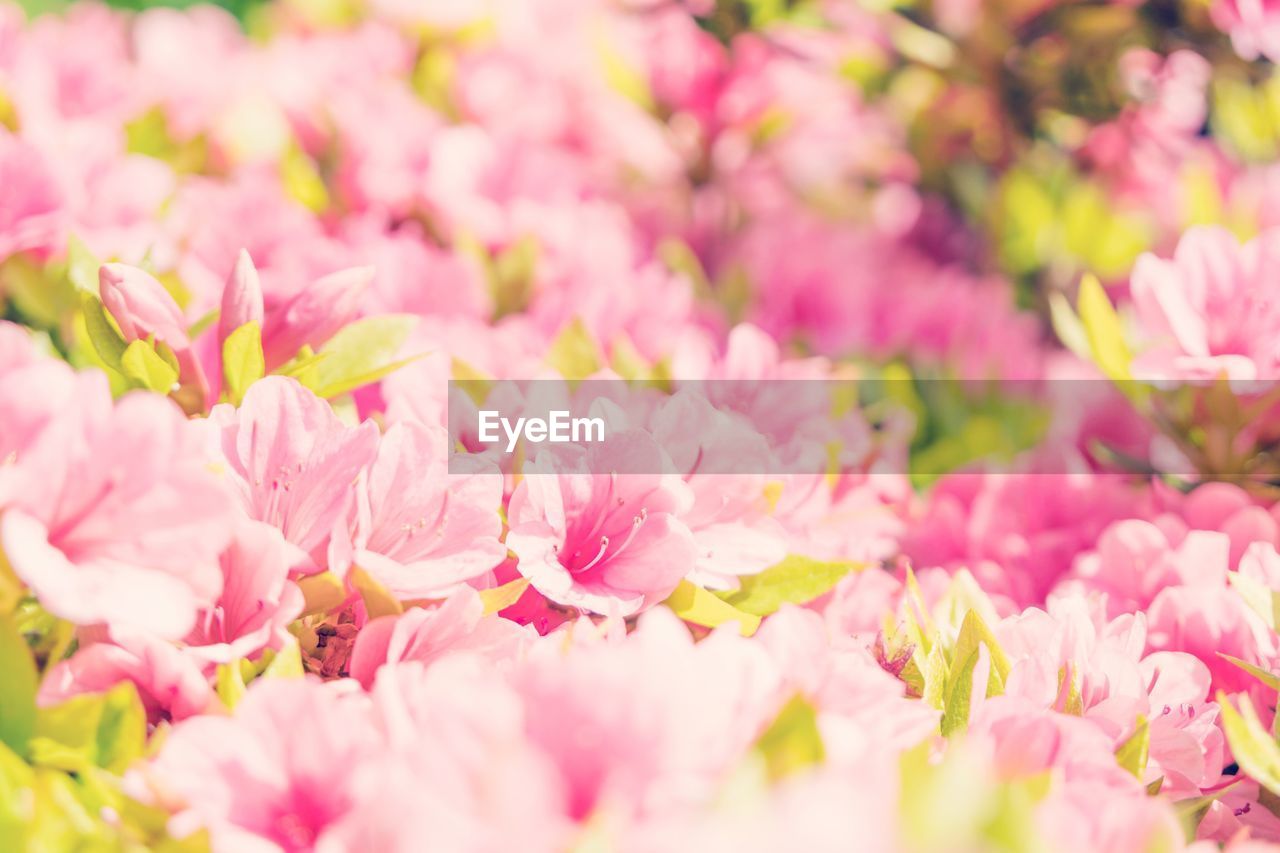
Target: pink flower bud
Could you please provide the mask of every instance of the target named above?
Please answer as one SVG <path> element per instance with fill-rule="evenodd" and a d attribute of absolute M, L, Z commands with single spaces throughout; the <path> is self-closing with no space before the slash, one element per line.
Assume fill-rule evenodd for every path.
<path fill-rule="evenodd" d="M 249 322 L 262 323 L 264 318 L 264 305 L 262 291 L 258 273 L 248 252 L 242 249 L 231 274 L 223 291 L 219 324 L 219 341 L 225 341 L 232 332 Z"/>
<path fill-rule="evenodd" d="M 103 304 L 115 320 L 127 341 L 143 339 L 153 335 L 176 351 L 187 349 L 190 345 L 183 313 L 172 296 L 159 281 L 141 269 L 118 263 L 104 264 L 99 271 L 100 293 Z"/>

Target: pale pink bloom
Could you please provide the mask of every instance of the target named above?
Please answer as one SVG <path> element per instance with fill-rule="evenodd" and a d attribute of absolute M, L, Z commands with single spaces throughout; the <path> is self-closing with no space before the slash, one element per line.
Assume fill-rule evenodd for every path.
<path fill-rule="evenodd" d="M 1159 652 L 1144 657 L 1147 639 L 1146 620 L 1140 613 L 1106 621 L 1098 607 L 1082 598 L 1057 598 L 1049 603 L 1049 612 L 1031 609 L 1002 621 L 994 630 L 1013 667 L 1005 681 L 1007 695 L 1024 699 L 1042 708 L 1065 711 L 1073 704 L 1118 745 L 1134 731 L 1140 714 L 1149 721 L 1151 733 L 1150 761 L 1145 782 L 1164 776 L 1164 790 L 1182 795 L 1194 794 L 1217 781 L 1221 774 L 1224 739 L 1216 724 L 1218 707 L 1210 700 L 1209 668 L 1190 654 Z"/>
<path fill-rule="evenodd" d="M 565 849 L 575 828 L 567 814 L 567 788 L 553 760 L 529 736 L 525 699 L 493 671 L 483 657 L 463 652 L 427 666 L 414 661 L 382 667 L 372 693 L 375 722 L 385 738 L 389 753 L 385 761 L 367 762 L 352 773 L 361 801 L 332 836 L 347 846 L 320 849 L 367 849 L 420 850 L 425 837 L 439 849 L 479 853 L 515 849 L 551 852 Z"/>
<path fill-rule="evenodd" d="M 1236 484 L 1224 482 L 1209 482 L 1201 484 L 1186 494 L 1165 486 L 1159 480 L 1153 483 L 1153 494 L 1174 518 L 1160 516 L 1156 521 L 1164 529 L 1175 535 L 1172 523 L 1175 519 L 1190 529 L 1219 531 L 1227 536 L 1230 542 L 1229 568 L 1235 568 L 1247 549 L 1255 542 L 1264 542 L 1280 546 L 1280 505 L 1267 506 L 1250 495 Z"/>
<path fill-rule="evenodd" d="M 599 613 L 631 614 L 663 600 L 694 567 L 696 558 L 695 538 L 680 518 L 693 501 L 689 488 L 679 477 L 662 472 L 662 452 L 650 435 L 637 429 L 608 435 L 605 441 L 584 447 L 572 445 L 541 450 L 524 469 L 525 476 L 511 498 L 508 513 L 509 531 L 505 545 L 519 557 L 518 569 L 543 594 L 555 602 Z M 619 469 L 654 473 L 612 473 Z"/>
<path fill-rule="evenodd" d="M 709 589 L 736 589 L 738 576 L 755 574 L 782 560 L 787 552 L 787 538 L 783 527 L 770 513 L 765 492 L 768 482 L 770 446 L 742 417 L 718 410 L 699 392 L 679 392 L 659 408 L 652 418 L 653 437 L 669 455 L 693 494 L 693 506 L 680 517 L 693 533 L 697 551 L 697 564 L 689 579 Z"/>
<path fill-rule="evenodd" d="M 60 246 L 67 226 L 67 214 L 64 208 L 64 194 L 55 175 L 38 148 L 0 128 L 0 185 L 6 189 L 0 199 L 0 261 L 23 250 L 47 254 Z"/>
<path fill-rule="evenodd" d="M 436 607 L 410 609 L 400 616 L 387 616 L 369 621 L 359 633 L 349 666 L 350 675 L 367 688 L 372 686 L 375 675 L 383 664 L 413 661 L 430 664 L 447 655 L 459 652 L 476 654 L 497 665 L 517 661 L 536 633 L 498 615 L 484 615 L 484 605 L 477 592 L 464 587 Z"/>
<path fill-rule="evenodd" d="M 907 749 L 936 733 L 939 716 L 937 710 L 918 700 L 905 698 L 905 684 L 884 670 L 869 651 L 867 644 L 831 631 L 820 614 L 788 605 L 767 619 L 756 637 L 775 660 L 789 687 L 815 705 L 828 759 L 853 768 L 869 756 L 887 750 L 898 751 Z"/>
<path fill-rule="evenodd" d="M 645 614 L 632 634 L 566 646 L 571 640 L 553 635 L 539 642 L 524 665 L 512 672 L 512 682 L 524 700 L 526 736 L 557 765 L 566 791 L 566 814 L 581 821 L 594 813 L 624 820 L 706 805 L 716 795 L 743 753 L 785 701 L 776 667 L 761 646 L 724 629 L 695 644 L 684 625 L 669 611 L 659 608 Z M 574 625 L 571 636 L 595 630 L 588 623 Z"/>
<path fill-rule="evenodd" d="M 1136 262 L 1130 280 L 1134 309 L 1147 344 L 1131 368 L 1138 378 L 1210 380 L 1222 376 L 1236 380 L 1270 380 L 1280 375 L 1280 288 L 1269 274 L 1280 251 L 1280 231 L 1267 231 L 1243 245 L 1226 228 L 1203 226 L 1191 228 L 1182 236 L 1171 260 L 1144 253 Z"/>
<path fill-rule="evenodd" d="M 51 612 L 83 626 L 103 622 L 114 628 L 137 628 L 175 639 L 191 630 L 198 610 L 215 602 L 223 583 L 216 558 L 230 537 L 235 508 L 225 485 L 204 465 L 199 434 L 170 400 L 148 393 L 132 393 L 112 405 L 103 375 L 87 373 L 76 382 L 78 397 L 16 451 L 18 472 L 24 487 L 2 497 L 8 502 L 0 524 L 0 535 L 9 563 Z"/>
<path fill-rule="evenodd" d="M 450 471 L 447 434 L 442 427 L 408 422 L 393 425 L 379 442 L 376 456 L 357 487 L 351 530 L 351 561 L 371 574 L 399 599 L 438 598 L 495 568 L 508 552 L 500 540 L 503 476 L 481 459 L 461 458 Z M 469 474 L 456 470 L 466 464 Z"/>
<path fill-rule="evenodd" d="M 345 520 L 353 504 L 356 478 L 374 457 L 378 441 L 378 428 L 370 421 L 353 428 L 345 426 L 326 403 L 293 379 L 271 376 L 251 385 L 238 411 L 225 403 L 214 408 L 208 421 L 215 454 L 229 466 L 231 486 L 248 517 L 276 527 L 291 546 L 290 565 L 294 572 L 311 573 L 327 566 L 327 550 L 334 527 Z"/>
<path fill-rule="evenodd" d="M 198 662 L 167 641 L 142 633 L 112 634 L 111 639 L 84 645 L 69 659 L 58 663 L 42 680 L 37 702 L 42 706 L 55 705 L 76 695 L 103 692 L 125 681 L 133 682 L 151 722 L 175 721 L 210 712 L 220 704 Z"/>
<path fill-rule="evenodd" d="M 1035 831 L 1038 837 L 1052 840 L 1054 847 L 1063 851 L 1088 850 L 1100 853 L 1128 853 L 1135 850 L 1178 850 L 1183 843 L 1184 831 L 1177 812 L 1166 798 L 1149 796 L 1141 787 L 1134 785 L 1119 786 L 1106 781 L 1084 780 L 1078 783 L 1056 787 L 1036 809 Z"/>
<path fill-rule="evenodd" d="M 1280 61 L 1280 8 L 1271 0 L 1216 0 L 1210 7 L 1210 15 L 1213 21 L 1220 29 L 1229 34 L 1236 53 L 1248 60 L 1255 60 L 1261 57 L 1274 62 Z"/>
<path fill-rule="evenodd" d="M 1212 853 L 1220 849 L 1241 853 L 1258 853 L 1275 849 L 1275 845 L 1280 843 L 1280 818 L 1261 802 L 1265 789 L 1252 779 L 1244 778 L 1225 790 L 1210 806 L 1197 828 L 1197 837 L 1206 840 L 1196 844 L 1193 849 L 1198 853 Z M 1225 848 L 1219 848 L 1219 843 L 1225 843 Z"/>
<path fill-rule="evenodd" d="M 253 658 L 266 649 L 279 650 L 292 640 L 287 626 L 301 614 L 304 604 L 301 590 L 289 579 L 288 546 L 275 529 L 261 522 L 243 520 L 237 526 L 232 540 L 219 559 L 224 584 L 216 603 L 202 611 L 197 618 L 195 628 L 184 639 L 188 654 L 207 665 L 229 663 L 241 658 Z"/>
<path fill-rule="evenodd" d="M 378 755 L 383 741 L 373 723 L 371 702 L 353 681 L 324 684 L 311 679 L 265 679 L 255 680 L 232 716 L 199 716 L 187 720 L 170 732 L 157 759 L 132 770 L 128 783 L 134 794 L 176 811 L 169 829 L 179 836 L 206 826 L 215 850 L 304 851 L 323 843 L 325 834 L 358 807 L 354 769 Z"/>
<path fill-rule="evenodd" d="M 1247 604 L 1241 594 L 1227 586 L 1225 560 L 1220 559 L 1201 567 L 1200 574 L 1179 586 L 1168 586 L 1157 594 L 1147 610 L 1150 626 L 1149 644 L 1153 648 L 1187 652 L 1199 658 L 1212 673 L 1214 688 L 1234 692 L 1251 689 L 1257 680 L 1220 656 L 1226 654 L 1267 669 L 1275 665 L 1280 653 L 1275 634 Z M 1280 557 L 1269 543 L 1257 543 L 1247 550 L 1239 566 L 1241 574 L 1268 588 L 1275 588 L 1280 579 Z"/>

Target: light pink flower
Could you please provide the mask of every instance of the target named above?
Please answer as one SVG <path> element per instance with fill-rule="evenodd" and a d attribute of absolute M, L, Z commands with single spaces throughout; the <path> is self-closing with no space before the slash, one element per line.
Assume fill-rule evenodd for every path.
<path fill-rule="evenodd" d="M 135 685 L 151 722 L 177 721 L 209 712 L 220 704 L 198 662 L 168 642 L 146 634 L 126 632 L 112 635 L 110 639 L 82 646 L 70 659 L 58 663 L 41 681 L 38 701 L 41 706 L 54 705 L 79 694 L 103 692 L 127 680 Z"/>
<path fill-rule="evenodd" d="M 295 572 L 311 573 L 327 565 L 326 549 L 335 526 L 346 518 L 353 504 L 356 477 L 374 457 L 378 440 L 377 426 L 370 422 L 351 428 L 345 426 L 326 403 L 292 379 L 270 376 L 250 386 L 238 411 L 226 404 L 215 407 L 208 419 L 216 456 L 229 465 L 233 489 L 248 516 L 277 528 L 291 546 L 290 565 Z"/>
<path fill-rule="evenodd" d="M 0 185 L 6 189 L 0 200 L 0 260 L 22 251 L 33 251 L 45 254 L 59 247 L 63 239 L 67 223 L 63 192 L 53 172 L 38 149 L 0 127 Z"/>
<path fill-rule="evenodd" d="M 223 583 L 216 559 L 230 537 L 235 508 L 226 486 L 203 465 L 199 433 L 169 400 L 148 393 L 132 393 L 112 405 L 103 375 L 85 375 L 76 383 L 79 397 L 15 453 L 23 487 L 4 496 L 8 503 L 0 520 L 0 542 L 12 567 L 51 612 L 82 625 L 105 623 L 112 627 L 146 629 L 166 638 L 180 638 L 192 628 L 198 609 L 214 604 Z"/>
<path fill-rule="evenodd" d="M 532 630 L 495 615 L 485 616 L 483 602 L 474 590 L 464 587 L 435 608 L 410 608 L 401 616 L 387 616 L 372 620 L 359 633 L 349 666 L 350 675 L 367 688 L 372 686 L 377 671 L 385 663 L 413 661 L 429 664 L 454 652 L 467 652 L 481 656 L 494 665 L 518 661 L 536 633 Z"/>
<path fill-rule="evenodd" d="M 451 472 L 448 460 L 448 436 L 442 427 L 409 422 L 393 425 L 380 440 L 376 456 L 357 488 L 352 527 L 351 561 L 370 573 L 400 599 L 439 598 L 496 567 L 506 557 L 506 547 L 499 540 L 503 528 L 499 511 L 502 501 L 503 480 L 499 471 L 481 460 L 466 459 L 456 464 L 469 464 L 472 473 Z"/>
<path fill-rule="evenodd" d="M 1269 274 L 1280 254 L 1280 231 L 1267 231 L 1242 246 L 1226 228 L 1204 226 L 1192 228 L 1182 236 L 1171 260 L 1164 260 L 1148 253 L 1138 259 L 1131 274 L 1130 287 L 1138 321 L 1147 339 L 1145 350 L 1134 360 L 1133 373 L 1140 378 L 1169 379 L 1212 379 L 1222 375 L 1235 380 L 1275 379 L 1280 373 L 1280 287 Z"/>

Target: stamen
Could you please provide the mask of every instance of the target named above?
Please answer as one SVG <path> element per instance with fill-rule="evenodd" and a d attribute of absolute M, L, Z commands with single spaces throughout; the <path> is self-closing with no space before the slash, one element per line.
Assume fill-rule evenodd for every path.
<path fill-rule="evenodd" d="M 584 572 L 592 568 L 604 558 L 609 546 L 609 538 L 603 535 L 600 539 L 600 549 L 593 559 L 586 565 L 575 571 L 579 572 Z"/>

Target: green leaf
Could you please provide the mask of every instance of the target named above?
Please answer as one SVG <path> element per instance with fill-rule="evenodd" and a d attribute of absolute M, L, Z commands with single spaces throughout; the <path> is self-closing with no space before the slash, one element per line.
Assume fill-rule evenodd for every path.
<path fill-rule="evenodd" d="M 104 693 L 75 696 L 55 706 L 39 710 L 36 723 L 36 737 L 32 742 L 32 755 L 34 763 L 80 773 L 87 767 L 98 766 L 115 773 L 121 773 L 142 755 L 146 744 L 146 711 L 132 682 L 122 682 Z"/>
<path fill-rule="evenodd" d="M 818 727 L 816 710 L 802 695 L 795 695 L 781 710 L 775 719 L 756 741 L 754 749 L 764 759 L 767 775 L 772 780 L 777 780 L 804 768 L 822 763 L 825 758 L 825 747 Z"/>
<path fill-rule="evenodd" d="M 314 213 L 321 213 L 329 207 L 330 201 L 328 190 L 320 173 L 316 166 L 302 149 L 297 144 L 291 144 L 285 151 L 280 163 L 280 173 L 281 183 L 286 195 L 299 203 Z"/>
<path fill-rule="evenodd" d="M 849 561 L 825 562 L 797 555 L 791 555 L 756 575 L 741 578 L 739 590 L 716 594 L 724 601 L 741 611 L 759 616 L 766 616 L 775 612 L 784 604 L 804 604 L 829 592 L 846 575 L 865 566 Z"/>
<path fill-rule="evenodd" d="M 526 578 L 519 578 L 495 588 L 482 590 L 478 593 L 484 605 L 484 613 L 489 614 L 497 613 L 517 603 L 530 584 L 530 580 Z"/>
<path fill-rule="evenodd" d="M 1122 382 L 1132 379 L 1129 366 L 1132 360 L 1132 355 L 1125 340 L 1123 326 L 1115 310 L 1096 276 L 1088 274 L 1080 282 L 1078 298 L 1078 310 L 1095 363 L 1106 376 L 1116 382 Z"/>
<path fill-rule="evenodd" d="M 954 658 L 947 678 L 942 717 L 940 723 L 941 734 L 948 737 L 966 730 L 971 707 L 973 674 L 980 656 L 980 649 L 976 648 L 965 658 Z"/>
<path fill-rule="evenodd" d="M 1280 594 L 1270 589 L 1257 579 L 1234 571 L 1228 571 L 1227 576 L 1229 585 L 1242 597 L 1247 605 L 1261 616 L 1271 630 L 1275 631 L 1280 623 Z"/>
<path fill-rule="evenodd" d="M 1221 690 L 1217 695 L 1223 728 L 1232 752 L 1239 766 L 1248 775 L 1273 793 L 1280 793 L 1280 746 L 1260 721 L 1248 696 L 1242 693 L 1236 695 L 1241 707 L 1237 712 Z"/>
<path fill-rule="evenodd" d="M 146 341 L 138 340 L 129 344 L 120 359 L 121 369 L 126 376 L 142 385 L 146 389 L 166 395 L 173 391 L 177 383 L 178 371 L 162 356 L 158 353 L 154 345 Z"/>
<path fill-rule="evenodd" d="M 261 673 L 261 677 L 270 678 L 301 678 L 304 672 L 299 645 L 296 639 L 290 638 L 289 642 L 281 649 L 275 652 Z"/>
<path fill-rule="evenodd" d="M 1074 354 L 1087 361 L 1092 357 L 1088 336 L 1082 322 L 1066 298 L 1060 291 L 1054 290 L 1048 296 L 1051 324 L 1061 343 Z"/>
<path fill-rule="evenodd" d="M 81 305 L 90 340 L 95 350 L 106 366 L 123 373 L 122 360 L 127 348 L 127 343 L 106 312 L 102 302 L 95 293 L 82 292 L 80 296 Z"/>
<path fill-rule="evenodd" d="M 225 707 L 230 710 L 234 710 L 246 693 L 246 686 L 242 669 L 239 660 L 235 660 L 229 663 L 219 665 L 217 669 L 215 689 L 218 697 Z"/>
<path fill-rule="evenodd" d="M 222 356 L 224 385 L 229 399 L 233 405 L 239 406 L 247 389 L 265 375 L 265 364 L 261 334 L 261 325 L 256 321 L 251 321 L 234 330 L 223 343 Z"/>
<path fill-rule="evenodd" d="M 1117 763 L 1141 782 L 1148 763 L 1150 740 L 1150 728 L 1149 723 L 1145 716 L 1139 715 L 1134 733 L 1121 744 L 1115 752 Z"/>
<path fill-rule="evenodd" d="M 370 620 L 385 615 L 401 615 L 404 611 L 403 606 L 387 588 L 361 568 L 353 565 L 348 576 L 351 583 L 359 592 Z"/>
<path fill-rule="evenodd" d="M 377 381 L 415 358 L 391 362 L 419 320 L 411 315 L 383 315 L 355 321 L 342 329 L 316 354 L 321 357 L 306 376 L 300 376 L 298 380 L 309 386 L 319 397 L 332 398 Z"/>
<path fill-rule="evenodd" d="M 546 363 L 567 379 L 572 380 L 584 379 L 602 369 L 605 362 L 595 339 L 580 318 L 575 318 L 561 330 L 548 349 L 545 359 Z"/>
<path fill-rule="evenodd" d="M 998 643 L 992 631 L 976 610 L 971 609 L 965 614 L 952 656 L 953 660 L 964 661 L 977 651 L 979 645 L 986 645 L 990 660 L 990 674 L 986 696 L 1002 695 L 1011 667 L 1010 662 Z"/>
<path fill-rule="evenodd" d="M 0 740 L 18 754 L 23 755 L 35 730 L 36 716 L 35 698 L 38 682 L 36 667 L 27 643 L 14 622 L 12 614 L 0 612 Z"/>
<path fill-rule="evenodd" d="M 83 241 L 76 234 L 69 234 L 67 244 L 67 277 L 75 289 L 82 293 L 90 293 L 96 296 L 99 291 L 99 271 L 102 264 Z"/>
<path fill-rule="evenodd" d="M 737 622 L 743 636 L 751 636 L 758 629 L 760 622 L 759 616 L 739 610 L 707 590 L 697 586 L 686 580 L 682 580 L 665 602 L 679 617 L 688 622 L 705 627 L 714 628 L 730 622 Z"/>
<path fill-rule="evenodd" d="M 1268 687 L 1274 690 L 1280 690 L 1280 676 L 1256 665 L 1222 652 L 1216 652 L 1216 654 L 1254 677 Z"/>

